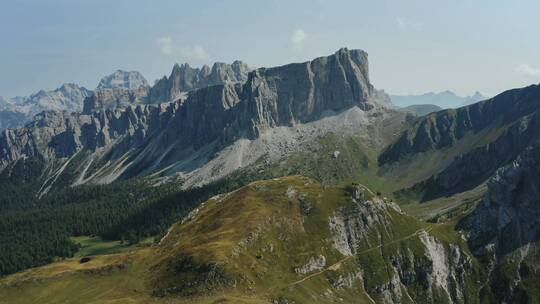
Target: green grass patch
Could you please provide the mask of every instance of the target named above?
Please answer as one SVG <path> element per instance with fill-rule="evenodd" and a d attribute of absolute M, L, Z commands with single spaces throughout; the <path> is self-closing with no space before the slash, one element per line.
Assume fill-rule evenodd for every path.
<path fill-rule="evenodd" d="M 130 244 L 124 241 L 110 241 L 104 240 L 98 236 L 80 236 L 76 237 L 72 237 L 71 240 L 78 245 L 80 249 L 75 255 L 77 257 L 93 256 L 98 255 L 111 254 L 118 253 L 133 249 L 138 248 L 142 246 L 150 246 L 153 242 L 153 237 L 147 238 L 136 244 Z"/>

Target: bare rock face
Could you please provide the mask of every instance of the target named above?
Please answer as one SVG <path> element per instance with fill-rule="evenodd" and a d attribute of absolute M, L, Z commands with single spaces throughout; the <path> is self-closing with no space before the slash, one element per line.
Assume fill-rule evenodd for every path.
<path fill-rule="evenodd" d="M 90 93 L 90 91 L 75 84 L 65 84 L 53 91 L 43 91 L 43 90 L 24 99 L 19 105 L 23 110 L 31 116 L 43 111 L 55 110 L 56 111 L 63 111 L 76 112 L 81 110 L 83 101 Z"/>
<path fill-rule="evenodd" d="M 0 110 L 4 110 L 9 108 L 10 107 L 10 103 L 5 99 L 1 96 L 0 97 Z"/>
<path fill-rule="evenodd" d="M 124 109 L 131 105 L 144 104 L 148 102 L 150 87 L 145 79 L 139 72 L 133 71 L 128 72 L 121 70 L 117 70 L 113 74 L 103 77 L 98 86 L 91 95 L 84 100 L 83 114 L 90 114 L 94 112 L 106 110 Z"/>
<path fill-rule="evenodd" d="M 491 127 L 497 127 L 512 123 L 540 109 L 540 85 L 533 85 L 528 87 L 506 91 L 490 99 L 468 106 L 456 109 L 450 109 L 430 114 L 416 120 L 411 127 L 404 131 L 394 143 L 379 156 L 379 161 L 384 164 L 395 162 L 405 157 L 434 150 L 439 150 L 450 147 L 470 133 L 476 133 Z"/>
<path fill-rule="evenodd" d="M 150 101 L 153 103 L 165 102 L 177 100 L 184 93 L 197 89 L 215 85 L 238 83 L 242 83 L 246 81 L 250 70 L 246 64 L 240 61 L 236 61 L 231 64 L 219 63 L 215 63 L 211 68 L 206 65 L 201 68 L 192 68 L 187 63 L 180 65 L 176 64 L 173 68 L 171 75 L 168 78 L 164 77 L 156 82 L 150 93 Z"/>
<path fill-rule="evenodd" d="M 97 89 L 88 97 L 84 101 L 83 114 L 89 114 L 96 111 L 120 109 L 124 109 L 131 105 L 143 104 L 147 103 L 150 87 L 146 86 L 141 86 L 135 89 L 129 89 L 118 87 L 107 89 Z"/>
<path fill-rule="evenodd" d="M 418 229 L 415 233 L 414 222 L 409 223 L 407 228 L 412 230 L 404 238 L 395 235 L 402 231 L 394 231 L 395 219 L 401 217 L 407 217 L 396 204 L 388 202 L 378 197 L 371 197 L 371 192 L 363 186 L 355 186 L 350 189 L 353 204 L 346 207 L 339 208 L 329 220 L 330 230 L 334 233 L 331 242 L 334 248 L 344 256 L 360 256 L 358 271 L 366 292 L 373 298 L 375 303 L 399 303 L 409 301 L 420 303 L 466 303 L 471 300 L 466 290 L 474 286 L 467 286 L 466 277 L 472 275 L 473 269 L 472 261 L 463 251 L 460 247 L 454 244 L 446 244 L 423 229 Z M 383 250 L 385 244 L 391 243 L 402 242 L 407 245 L 398 246 L 390 252 Z M 377 259 L 372 256 L 380 254 L 386 264 L 377 261 L 377 266 L 372 266 Z M 315 265 L 316 259 L 311 259 L 309 265 Z M 394 237 L 394 241 L 388 241 L 388 237 Z M 414 285 L 413 289 L 406 288 Z M 371 255 L 371 258 L 363 258 Z"/>
<path fill-rule="evenodd" d="M 540 141 L 527 148 L 514 162 L 509 165 L 499 169 L 488 183 L 488 191 L 484 199 L 470 216 L 465 220 L 468 230 L 470 243 L 479 255 L 494 249 L 500 254 L 511 253 L 517 249 L 537 241 L 540 237 L 540 219 L 538 215 L 540 211 L 540 189 L 537 184 L 540 179 Z"/>
<path fill-rule="evenodd" d="M 136 90 L 142 87 L 149 87 L 147 80 L 139 72 L 135 71 L 130 71 L 116 70 L 113 74 L 103 77 L 99 83 L 96 89 L 108 89 L 119 88 L 131 90 Z"/>
<path fill-rule="evenodd" d="M 374 90 L 369 81 L 367 55 L 364 51 L 341 49 L 332 56 L 318 58 L 309 62 L 293 64 L 274 68 L 262 68 L 250 73 L 245 83 L 229 83 L 207 87 L 189 92 L 186 100 L 156 105 L 137 104 L 137 100 L 144 97 L 146 87 L 139 87 L 140 96 L 130 90 L 118 88 L 96 91 L 86 102 L 84 114 L 76 114 L 47 112 L 40 115 L 25 128 L 3 132 L 0 136 L 0 163 L 2 167 L 21 158 L 36 157 L 47 162 L 57 159 L 68 159 L 79 151 L 84 150 L 93 153 L 93 158 L 98 157 L 105 166 L 116 164 L 114 172 L 91 167 L 89 171 L 108 172 L 108 177 L 100 182 L 110 182 L 122 176 L 128 177 L 168 167 L 169 171 L 180 170 L 177 164 L 182 164 L 182 170 L 194 170 L 186 160 L 195 152 L 211 145 L 217 151 L 241 138 L 254 139 L 269 129 L 280 126 L 291 126 L 312 121 L 356 107 L 361 111 L 374 111 L 385 107 L 373 95 Z M 242 75 L 242 64 L 236 62 L 226 74 L 216 73 L 222 68 L 213 68 L 209 75 Z M 117 105 L 126 102 L 126 109 L 118 109 Z M 91 111 L 96 108 L 102 107 L 109 110 Z M 98 166 L 96 160 L 91 166 Z"/>
<path fill-rule="evenodd" d="M 92 95 L 85 99 L 83 113 L 88 114 L 97 111 L 119 109 L 125 109 L 128 105 L 147 104 L 151 103 L 155 104 L 163 102 L 176 101 L 183 102 L 187 97 L 188 92 L 201 88 L 217 85 L 239 83 L 246 81 L 249 70 L 248 65 L 236 60 L 233 64 L 215 63 L 212 68 L 205 65 L 201 68 L 192 68 L 187 64 L 179 65 L 175 65 L 170 77 L 158 80 L 154 86 L 150 87 L 144 77 L 138 72 L 133 71 L 129 72 L 119 70 L 112 74 L 103 78 Z"/>
<path fill-rule="evenodd" d="M 398 162 L 407 162 L 414 158 L 443 153 L 448 161 L 443 161 L 433 174 L 406 191 L 412 190 L 417 193 L 421 193 L 423 200 L 431 200 L 439 197 L 451 195 L 473 189 L 488 180 L 496 170 L 512 161 L 528 146 L 540 139 L 540 85 L 533 85 L 524 88 L 509 90 L 487 100 L 465 107 L 440 111 L 413 120 L 411 124 L 379 157 L 379 163 L 383 165 L 391 165 Z"/>
<path fill-rule="evenodd" d="M 255 117 L 254 132 L 257 133 L 267 127 L 273 127 L 279 125 L 293 125 L 297 123 L 310 121 L 320 118 L 325 114 L 338 112 L 356 106 L 366 111 L 373 109 L 376 105 L 373 96 L 374 89 L 369 81 L 367 53 L 359 50 L 353 50 L 341 49 L 332 56 L 318 58 L 310 62 L 293 64 L 275 68 L 261 68 L 249 74 L 248 80 L 243 87 L 245 103 L 247 110 L 251 117 Z"/>
<path fill-rule="evenodd" d="M 535 294 L 534 290 L 540 277 L 538 270 L 540 266 L 540 189 L 538 181 L 540 180 L 540 141 L 526 148 L 512 163 L 499 169 L 488 182 L 488 190 L 482 201 L 478 205 L 473 212 L 460 222 L 458 227 L 467 234 L 469 245 L 476 256 L 485 261 L 489 272 L 488 282 L 484 283 L 485 292 L 493 295 L 497 302 L 512 303 L 520 303 L 531 302 Z M 535 286 L 532 288 L 526 286 Z"/>
<path fill-rule="evenodd" d="M 42 90 L 28 97 L 18 97 L 7 100 L 0 98 L 0 129 L 21 127 L 26 123 L 31 120 L 33 116 L 43 111 L 59 111 L 78 112 L 82 110 L 83 102 L 92 92 L 75 84 L 63 84 L 61 87 L 51 91 L 46 91 Z"/>

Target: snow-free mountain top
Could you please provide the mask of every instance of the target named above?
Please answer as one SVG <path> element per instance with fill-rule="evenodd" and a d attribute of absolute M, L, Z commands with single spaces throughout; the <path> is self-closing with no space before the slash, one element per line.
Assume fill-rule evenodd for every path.
<path fill-rule="evenodd" d="M 253 146 L 256 151 L 245 148 L 252 146 L 244 141 L 253 142 L 274 132 L 279 127 L 296 127 L 321 120 L 330 116 L 345 115 L 349 109 L 358 109 L 349 113 L 355 117 L 340 120 L 342 124 L 350 124 L 331 128 L 340 131 L 355 126 L 374 141 L 378 138 L 366 125 L 372 125 L 373 121 L 382 119 L 387 105 L 379 100 L 379 95 L 369 81 L 367 52 L 359 50 L 342 49 L 329 56 L 317 58 L 311 61 L 270 68 L 260 68 L 250 73 L 245 83 L 228 82 L 198 89 L 191 92 L 185 101 L 171 102 L 155 106 L 141 104 L 128 107 L 120 111 L 89 111 L 93 107 L 85 102 L 85 115 L 61 113 L 43 113 L 25 128 L 11 131 L 0 135 L 0 170 L 21 158 L 36 157 L 48 163 L 57 160 L 68 160 L 80 151 L 90 152 L 88 159 L 84 160 L 78 180 L 82 183 L 109 183 L 115 180 L 159 172 L 163 175 L 179 175 L 186 178 L 186 185 L 203 184 L 232 172 L 255 161 L 249 156 L 256 155 L 263 156 L 274 148 L 282 152 L 286 147 Z M 218 158 L 231 160 L 232 165 L 211 161 Z M 64 139 L 62 145 L 53 145 L 60 136 Z M 175 79 L 183 79 L 171 77 L 173 90 L 177 90 Z M 282 140 L 272 140 L 268 144 L 278 145 Z M 284 133 L 299 135 L 298 131 L 293 130 Z M 307 133 L 301 140 L 313 137 Z M 295 146 L 285 140 L 284 145 Z M 326 130 L 322 126 L 315 130 Z"/>
<path fill-rule="evenodd" d="M 440 93 L 430 92 L 418 95 L 390 95 L 393 104 L 399 107 L 406 107 L 414 105 L 423 105 L 430 104 L 438 106 L 442 108 L 456 108 L 474 103 L 489 98 L 476 91 L 473 95 L 467 96 L 460 96 L 450 90 L 439 92 Z"/>
<path fill-rule="evenodd" d="M 121 88 L 135 90 L 142 86 L 148 86 L 148 82 L 143 76 L 142 74 L 136 71 L 130 71 L 118 70 L 110 75 L 103 77 L 99 83 L 96 89 L 104 89 Z"/>
<path fill-rule="evenodd" d="M 14 128 L 22 126 L 33 118 L 37 114 L 44 111 L 57 111 L 80 112 L 85 98 L 89 96 L 92 92 L 85 88 L 73 83 L 67 83 L 54 90 L 48 91 L 42 90 L 27 97 L 17 97 L 10 99 L 4 99 L 0 98 L 0 111 L 2 111 L 0 118 L 0 130 L 6 128 Z"/>
<path fill-rule="evenodd" d="M 62 111 L 91 113 L 97 111 L 109 109 L 121 109 L 131 105 L 166 102 L 182 99 L 187 96 L 187 92 L 201 88 L 228 83 L 244 83 L 250 70 L 247 64 L 237 60 L 230 64 L 216 62 L 211 66 L 205 65 L 200 68 L 192 68 L 187 63 L 180 65 L 176 64 L 173 68 L 171 75 L 157 80 L 154 86 L 150 86 L 142 74 L 137 71 L 130 71 L 118 70 L 113 73 L 102 78 L 94 92 L 75 84 L 65 84 L 57 89 L 50 91 L 42 90 L 28 97 L 0 98 L 0 129 L 22 127 L 37 114 L 43 111 Z"/>
<path fill-rule="evenodd" d="M 189 91 L 210 86 L 228 83 L 242 83 L 246 81 L 250 70 L 247 64 L 237 60 L 230 64 L 218 62 L 214 63 L 212 67 L 205 65 L 200 68 L 192 68 L 189 64 L 185 63 L 181 65 L 175 64 L 169 77 L 164 77 L 156 81 L 155 85 L 151 89 L 149 98 L 152 103 L 166 102 L 176 100 Z"/>

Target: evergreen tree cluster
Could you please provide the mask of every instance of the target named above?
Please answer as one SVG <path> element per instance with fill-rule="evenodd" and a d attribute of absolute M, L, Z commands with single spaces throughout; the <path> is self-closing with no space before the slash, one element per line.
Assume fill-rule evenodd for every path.
<path fill-rule="evenodd" d="M 218 181 L 201 187 L 185 190 L 181 190 L 178 184 L 171 183 L 158 186 L 154 186 L 143 180 L 133 180 L 116 182 L 108 185 L 85 185 L 74 187 L 64 187 L 41 197 L 36 196 L 40 186 L 35 177 L 41 170 L 38 163 L 26 163 L 25 168 L 4 172 L 0 176 L 0 252 L 0 275 L 10 274 L 24 269 L 50 263 L 56 258 L 71 257 L 78 249 L 77 245 L 71 241 L 70 237 L 84 235 L 96 235 L 108 240 L 124 240 L 130 243 L 136 243 L 145 237 L 163 235 L 174 222 L 179 220 L 205 200 L 219 193 L 231 191 L 256 178 L 242 175 Z M 12 172 L 31 172 L 18 176 Z"/>

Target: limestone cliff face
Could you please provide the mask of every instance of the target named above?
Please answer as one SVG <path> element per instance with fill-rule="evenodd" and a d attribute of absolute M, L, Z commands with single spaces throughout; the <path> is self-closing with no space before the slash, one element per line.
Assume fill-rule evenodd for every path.
<path fill-rule="evenodd" d="M 98 111 L 120 109 L 124 109 L 131 105 L 144 104 L 148 103 L 149 99 L 150 87 L 145 79 L 139 72 L 133 71 L 128 72 L 122 70 L 118 70 L 113 73 L 102 78 L 97 87 L 84 101 L 82 113 L 87 114 Z"/>
<path fill-rule="evenodd" d="M 355 106 L 367 111 L 373 109 L 376 105 L 373 95 L 374 90 L 369 81 L 367 53 L 359 50 L 353 50 L 341 49 L 332 56 L 319 58 L 309 62 L 268 69 L 259 69 L 250 74 L 248 80 L 244 86 L 244 106 L 253 123 L 254 132 L 258 133 L 262 129 L 279 125 L 288 125 L 315 120 L 328 113 L 337 112 Z"/>
<path fill-rule="evenodd" d="M 150 92 L 149 98 L 150 102 L 155 103 L 173 101 L 182 97 L 182 94 L 193 90 L 210 86 L 217 85 L 235 83 L 242 83 L 246 81 L 250 69 L 246 64 L 240 61 L 236 61 L 231 64 L 219 63 L 215 63 L 211 68 L 206 65 L 201 68 L 192 68 L 187 63 L 180 65 L 176 64 L 173 68 L 170 77 L 164 77 L 156 82 Z"/>
<path fill-rule="evenodd" d="M 90 96 L 84 100 L 83 114 L 89 114 L 93 112 L 106 110 L 123 109 L 131 105 L 144 104 L 155 104 L 174 101 L 181 102 L 186 100 L 188 92 L 198 89 L 216 85 L 242 83 L 246 81 L 249 70 L 248 65 L 236 60 L 233 64 L 215 63 L 211 68 L 206 65 L 199 69 L 190 67 L 187 63 L 182 65 L 175 65 L 169 78 L 165 77 L 157 81 L 154 86 L 149 86 L 145 78 L 139 73 L 134 71 L 130 72 L 119 70 L 112 74 L 102 78 L 98 86 Z"/>
<path fill-rule="evenodd" d="M 540 110 L 517 120 L 511 124 L 501 132 L 500 136 L 491 142 L 479 146 L 465 153 L 459 155 L 443 170 L 425 182 L 426 198 L 436 197 L 442 194 L 452 194 L 471 189 L 483 182 L 493 175 L 498 168 L 513 161 L 524 149 L 532 143 L 540 139 Z"/>
<path fill-rule="evenodd" d="M 109 75 L 102 78 L 98 84 L 97 89 L 107 89 L 120 88 L 132 90 L 135 90 L 141 87 L 149 87 L 147 80 L 139 72 L 135 71 L 128 71 L 118 70 L 113 73 Z"/>
<path fill-rule="evenodd" d="M 23 99 L 17 103 L 18 108 L 23 112 L 27 113 L 30 117 L 42 111 L 47 111 L 51 110 L 60 111 L 76 112 L 81 110 L 83 99 L 90 95 L 90 91 L 75 84 L 63 84 L 61 87 L 52 91 L 46 91 L 42 90 L 28 97 Z"/>
<path fill-rule="evenodd" d="M 536 142 L 524 150 L 515 161 L 508 165 L 499 169 L 489 181 L 487 194 L 471 214 L 461 221 L 458 227 L 467 233 L 469 244 L 474 254 L 484 261 L 489 272 L 489 280 L 484 286 L 484 292 L 491 295 L 497 302 L 516 303 L 532 303 L 538 300 L 536 294 L 540 277 L 540 224 L 540 189 L 538 185 L 540 178 L 540 143 Z"/>
<path fill-rule="evenodd" d="M 451 146 L 462 139 L 469 133 L 477 133 L 488 128 L 497 128 L 514 122 L 540 109 L 540 85 L 533 85 L 525 88 L 510 90 L 500 94 L 493 98 L 468 106 L 456 109 L 450 109 L 430 114 L 416 120 L 411 127 L 404 131 L 395 142 L 387 148 L 385 152 L 381 154 L 379 161 L 384 164 L 395 162 L 404 157 L 434 150 L 440 150 Z"/>
<path fill-rule="evenodd" d="M 150 90 L 150 86 L 141 86 L 135 89 L 129 89 L 120 87 L 116 87 L 107 89 L 97 89 L 88 97 L 84 101 L 84 105 L 82 113 L 87 114 L 98 111 L 120 109 L 124 109 L 131 105 L 146 104 L 148 100 L 148 95 Z"/>
<path fill-rule="evenodd" d="M 24 126 L 28 121 L 32 120 L 33 116 L 43 111 L 59 111 L 78 112 L 82 110 L 84 99 L 92 93 L 85 88 L 77 85 L 68 83 L 54 90 L 48 91 L 42 90 L 27 97 L 16 97 L 11 99 L 5 100 L 0 97 L 0 130 L 7 128 L 15 128 Z"/>
<path fill-rule="evenodd" d="M 373 95 L 374 89 L 369 82 L 367 56 L 364 51 L 342 49 L 333 55 L 308 62 L 267 69 L 259 69 L 250 73 L 246 83 L 229 83 L 207 87 L 190 92 L 186 99 L 157 105 L 132 105 L 132 98 L 138 98 L 122 88 L 109 89 L 105 92 L 97 92 L 87 100 L 90 109 L 97 104 L 101 107 L 110 107 L 104 100 L 126 100 L 130 105 L 121 110 L 111 106 L 109 110 L 96 112 L 88 110 L 83 115 L 58 112 L 47 112 L 39 115 L 31 124 L 21 129 L 5 131 L 0 135 L 0 164 L 4 167 L 11 162 L 28 157 L 36 157 L 48 162 L 57 159 L 68 159 L 81 150 L 97 154 L 103 163 L 119 161 L 116 165 L 123 168 L 113 179 L 123 174 L 136 175 L 172 165 L 184 159 L 188 149 L 198 150 L 206 145 L 214 145 L 214 149 L 220 149 L 240 138 L 254 139 L 266 130 L 278 126 L 290 126 L 311 121 L 355 107 L 368 111 L 385 107 Z M 130 162 L 120 160 L 129 153 Z"/>
<path fill-rule="evenodd" d="M 474 250 L 478 253 L 483 253 L 491 248 L 502 254 L 508 253 L 528 244 L 536 242 L 540 237 L 540 200 L 540 189 L 537 184 L 540 179 L 540 141 L 526 149 L 517 159 L 507 166 L 499 169 L 489 181 L 488 186 L 488 191 L 484 199 L 466 220 L 470 234 L 469 240 Z"/>
<path fill-rule="evenodd" d="M 500 167 L 514 160 L 526 147 L 540 138 L 540 84 L 524 88 L 507 91 L 491 99 L 461 108 L 442 111 L 419 118 L 394 141 L 379 157 L 379 162 L 385 166 L 400 162 L 405 162 L 424 155 L 442 155 L 448 159 L 427 179 L 416 184 L 413 189 L 422 191 L 424 200 L 430 200 L 445 195 L 450 195 L 472 189 L 483 183 Z"/>
<path fill-rule="evenodd" d="M 412 299 L 417 302 L 428 303 L 444 302 L 453 303 L 466 303 L 472 300 L 475 295 L 471 292 L 475 287 L 468 284 L 466 277 L 475 276 L 472 261 L 458 244 L 446 244 L 423 229 L 413 221 L 407 224 L 408 234 L 399 230 L 397 218 L 406 216 L 397 205 L 377 197 L 369 198 L 369 189 L 358 186 L 352 197 L 353 207 L 338 209 L 329 221 L 333 235 L 333 245 L 344 256 L 359 256 L 358 276 L 363 281 L 364 289 L 377 303 L 397 303 Z M 401 246 L 385 251 L 381 245 L 390 239 L 394 239 L 391 243 L 402 242 Z M 366 251 L 366 248 L 382 248 L 378 251 Z"/>

